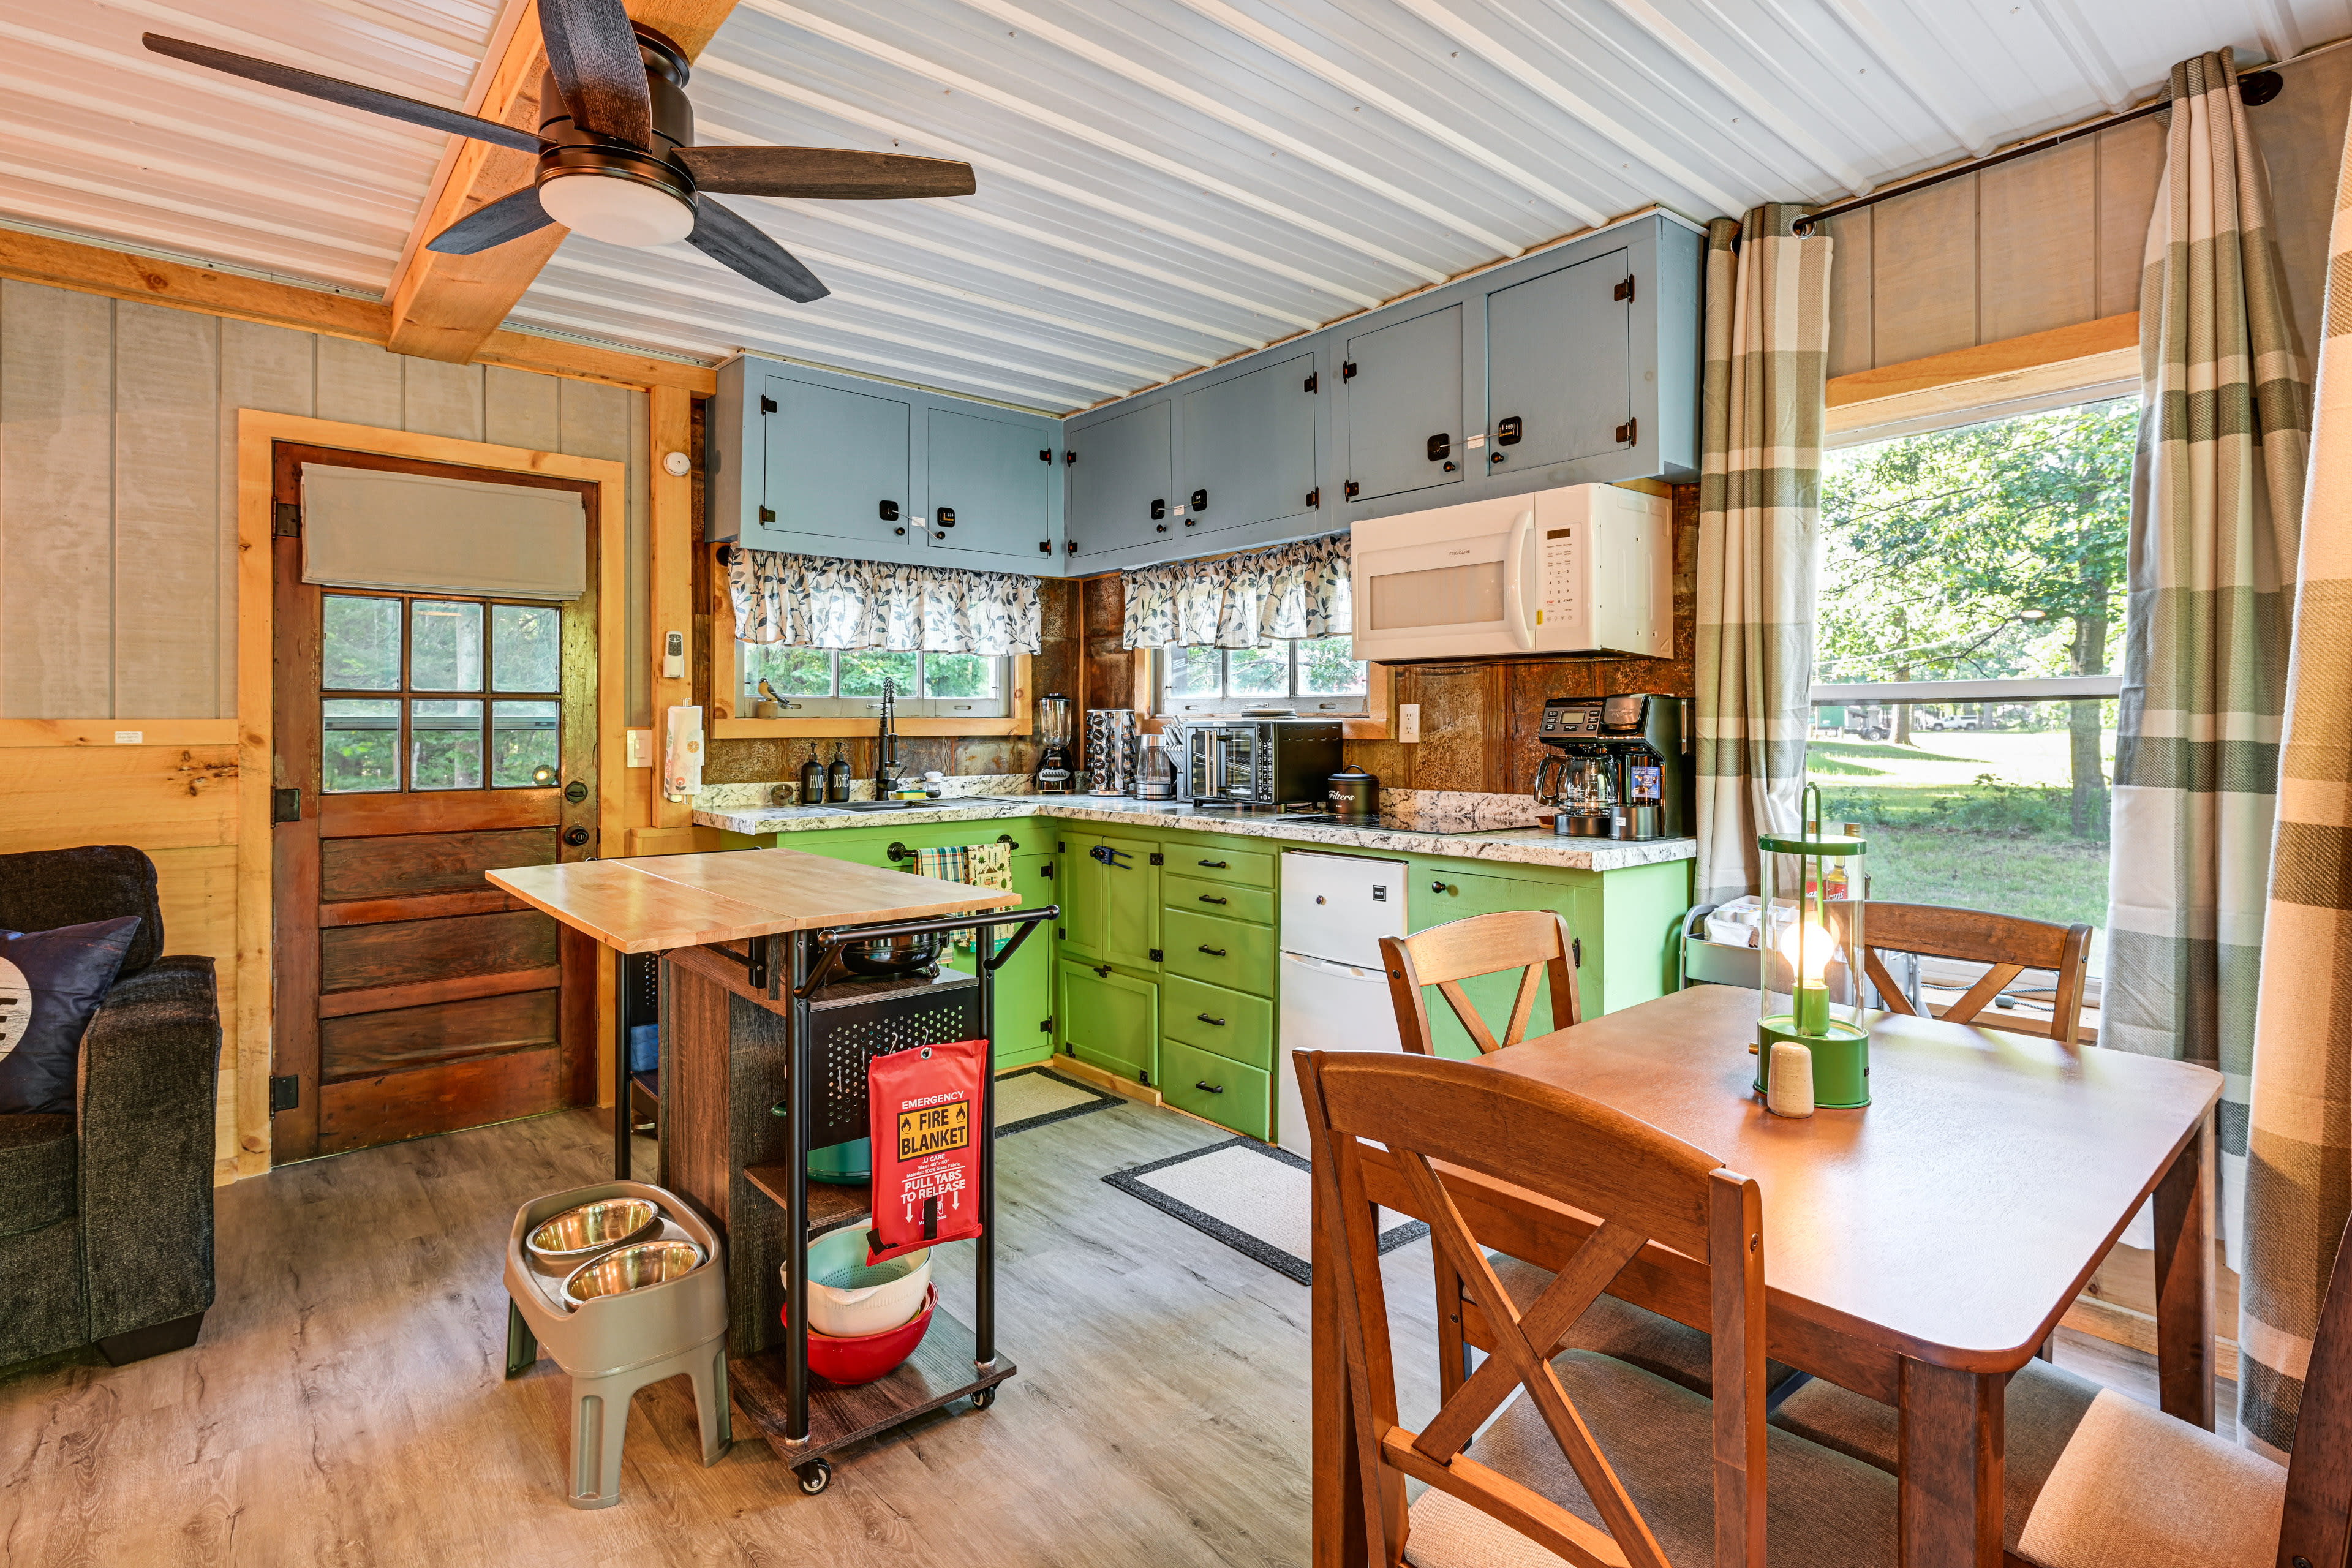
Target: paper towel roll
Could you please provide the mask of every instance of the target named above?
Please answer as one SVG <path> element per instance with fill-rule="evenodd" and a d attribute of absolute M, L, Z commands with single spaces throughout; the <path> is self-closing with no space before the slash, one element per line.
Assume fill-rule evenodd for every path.
<path fill-rule="evenodd" d="M 1784 1041 L 1772 1045 L 1768 1084 L 1767 1109 L 1774 1114 L 1790 1118 L 1809 1118 L 1815 1110 L 1811 1053 L 1808 1046 Z"/>

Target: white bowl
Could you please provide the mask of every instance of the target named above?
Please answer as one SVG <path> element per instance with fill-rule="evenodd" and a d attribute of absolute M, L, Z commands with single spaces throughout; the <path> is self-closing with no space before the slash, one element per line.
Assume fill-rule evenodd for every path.
<path fill-rule="evenodd" d="M 865 1264 L 870 1224 L 837 1230 L 817 1239 L 810 1247 L 809 1321 L 814 1332 L 840 1338 L 857 1338 L 887 1331 L 908 1322 L 922 1310 L 930 1285 L 930 1251 L 928 1247 L 867 1268 Z M 780 1274 L 789 1290 L 789 1265 L 780 1266 Z"/>

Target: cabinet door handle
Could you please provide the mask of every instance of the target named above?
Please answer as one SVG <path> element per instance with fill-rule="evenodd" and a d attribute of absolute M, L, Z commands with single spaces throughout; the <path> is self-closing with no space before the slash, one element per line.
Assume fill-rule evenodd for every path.
<path fill-rule="evenodd" d="M 1213 1085 L 1203 1080 L 1196 1080 L 1196 1088 L 1204 1091 L 1214 1094 L 1222 1094 L 1224 1090 L 1223 1085 Z"/>
<path fill-rule="evenodd" d="M 1458 886 L 1442 881 L 1432 881 L 1431 889 L 1433 894 L 1449 895 L 1458 892 Z"/>
<path fill-rule="evenodd" d="M 1196 1015 L 1200 1021 L 1217 1026 L 1223 1026 L 1226 1021 L 1223 1018 L 1211 1016 L 1203 1012 Z"/>
<path fill-rule="evenodd" d="M 1222 957 L 1228 956 L 1228 950 L 1205 944 L 1202 944 L 1197 948 L 1200 952 L 1213 956 Z"/>
<path fill-rule="evenodd" d="M 1112 973 L 1111 967 L 1106 964 L 1095 968 L 1094 972 L 1100 977 L 1108 977 Z"/>
<path fill-rule="evenodd" d="M 1198 897 L 1198 901 L 1217 905 L 1227 905 L 1230 901 L 1229 898 L 1219 896 L 1202 895 Z"/>
<path fill-rule="evenodd" d="M 1222 860 L 1213 861 L 1205 859 L 1198 860 L 1197 865 L 1203 868 L 1230 868 L 1228 862 Z"/>

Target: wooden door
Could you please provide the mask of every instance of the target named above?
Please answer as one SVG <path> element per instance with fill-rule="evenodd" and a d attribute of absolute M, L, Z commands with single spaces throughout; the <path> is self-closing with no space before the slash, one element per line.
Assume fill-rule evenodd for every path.
<path fill-rule="evenodd" d="M 592 858 L 597 850 L 597 488 L 588 483 L 279 443 L 274 450 L 275 772 L 273 865 L 275 1158 L 301 1159 L 595 1102 L 595 944 L 488 884 L 487 868 Z M 588 509 L 587 592 L 568 605 L 458 592 L 418 593 L 320 586 L 301 581 L 300 472 L 306 462 L 574 490 Z"/>

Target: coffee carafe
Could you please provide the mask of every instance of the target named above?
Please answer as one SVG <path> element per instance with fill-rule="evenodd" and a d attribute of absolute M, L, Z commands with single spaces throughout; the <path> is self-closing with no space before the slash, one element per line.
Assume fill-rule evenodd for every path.
<path fill-rule="evenodd" d="M 1554 833 L 1570 837 L 1611 837 L 1619 800 L 1614 771 L 1608 754 L 1597 749 L 1559 748 L 1540 764 L 1535 795 L 1538 803 L 1555 808 Z"/>

